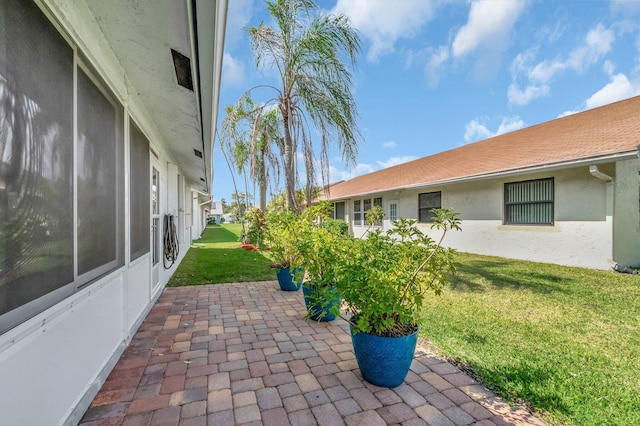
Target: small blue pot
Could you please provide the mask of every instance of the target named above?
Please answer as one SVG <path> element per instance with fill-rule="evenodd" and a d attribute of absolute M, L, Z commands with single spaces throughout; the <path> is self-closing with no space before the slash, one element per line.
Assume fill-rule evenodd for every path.
<path fill-rule="evenodd" d="M 303 291 L 305 304 L 312 320 L 323 322 L 333 321 L 337 316 L 331 312 L 340 306 L 342 299 L 335 289 L 335 287 L 331 287 L 329 291 L 330 294 L 328 302 L 324 303 L 318 300 L 315 289 L 303 286 Z"/>
<path fill-rule="evenodd" d="M 302 281 L 304 274 L 302 268 L 295 268 L 293 271 L 293 276 L 289 267 L 281 268 L 283 267 L 277 267 L 277 277 L 281 290 L 286 291 L 297 291 L 301 288 Z M 300 279 L 297 281 L 294 280 L 294 275 Z"/>
<path fill-rule="evenodd" d="M 382 337 L 364 333 L 353 334 L 353 326 L 351 332 L 355 356 L 363 378 L 372 384 L 383 387 L 393 388 L 402 384 L 410 368 L 414 355 L 417 342 L 418 332 L 403 337 Z"/>

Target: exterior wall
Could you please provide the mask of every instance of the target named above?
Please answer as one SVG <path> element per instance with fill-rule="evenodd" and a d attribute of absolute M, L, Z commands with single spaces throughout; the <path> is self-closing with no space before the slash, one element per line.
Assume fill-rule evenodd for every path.
<path fill-rule="evenodd" d="M 621 161 L 616 164 L 615 196 L 614 211 L 614 244 L 613 248 L 614 260 L 618 263 L 628 266 L 640 266 L 640 214 L 639 195 L 640 159 Z"/>
<path fill-rule="evenodd" d="M 462 223 L 462 232 L 453 231 L 446 236 L 445 244 L 463 252 L 599 269 L 609 269 L 612 265 L 613 241 L 613 187 L 592 176 L 587 166 L 544 173 L 526 174 L 496 179 L 491 179 L 382 194 L 384 207 L 387 214 L 389 201 L 398 200 L 398 217 L 418 219 L 418 194 L 425 192 L 442 191 L 442 207 L 449 207 L 461 213 Z M 544 178 L 555 177 L 554 226 L 527 226 L 503 224 L 503 209 L 504 183 Z M 610 175 L 615 175 L 615 164 L 599 165 L 600 170 Z M 419 224 L 421 230 L 435 237 L 440 235 L 427 224 Z M 366 231 L 366 227 L 353 226 L 353 234 L 358 237 Z M 635 204 L 638 198 L 637 170 L 635 180 Z M 388 229 L 392 225 L 387 217 L 384 222 L 384 228 Z M 353 201 L 349 200 L 346 205 L 351 212 Z M 634 230 L 638 230 L 640 220 L 636 220 Z"/>
<path fill-rule="evenodd" d="M 125 167 L 125 265 L 90 284 L 70 297 L 13 328 L 0 336 L 0 400 L 2 404 L 0 423 L 10 425 L 44 425 L 77 424 L 137 329 L 189 248 L 190 241 L 180 249 L 180 257 L 171 269 L 165 270 L 161 265 L 157 265 L 158 285 L 152 286 L 152 254 L 148 253 L 130 263 L 129 236 L 129 174 L 128 163 Z M 75 42 L 92 55 L 92 64 L 123 102 L 126 112 L 134 117 L 151 142 L 152 149 L 157 153 L 161 176 L 160 215 L 178 213 L 178 168 L 170 165 L 173 161 L 140 101 L 127 86 L 126 79 L 84 3 L 52 0 L 46 2 L 47 6 Z M 125 140 L 125 153 L 128 153 L 128 135 Z M 181 188 L 183 194 L 191 192 Z"/>

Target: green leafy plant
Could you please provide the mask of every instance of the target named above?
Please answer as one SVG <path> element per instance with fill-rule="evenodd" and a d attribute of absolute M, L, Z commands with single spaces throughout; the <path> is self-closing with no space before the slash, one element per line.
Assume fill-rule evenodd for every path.
<path fill-rule="evenodd" d="M 331 219 L 332 205 L 327 201 L 323 201 L 305 210 L 300 216 L 298 248 L 302 258 L 302 266 L 305 270 L 307 279 L 303 285 L 308 291 L 305 296 L 312 307 L 319 307 L 317 311 L 309 312 L 307 317 L 313 316 L 319 320 L 329 313 L 337 315 L 340 307 L 339 303 L 330 303 L 340 298 L 336 288 L 336 272 L 342 260 L 344 243 L 348 237 L 346 231 L 348 227 L 344 221 L 338 221 Z"/>
<path fill-rule="evenodd" d="M 294 211 L 285 209 L 286 210 L 272 210 L 267 212 L 266 217 L 266 231 L 265 235 L 267 244 L 270 249 L 270 253 L 276 267 L 281 268 L 289 268 L 293 270 L 301 266 L 302 258 L 299 248 L 302 235 L 300 228 L 301 222 L 298 215 Z"/>
<path fill-rule="evenodd" d="M 435 216 L 431 227 L 443 232 L 437 242 L 418 228 L 415 220 L 401 219 L 395 222 L 393 228 L 384 233 L 379 229 L 369 232 L 366 239 L 348 239 L 340 250 L 341 254 L 340 267 L 335 269 L 338 291 L 342 294 L 347 313 L 355 332 L 362 332 L 385 336 L 394 336 L 411 334 L 415 331 L 421 316 L 426 296 L 431 292 L 440 293 L 450 274 L 455 272 L 453 261 L 454 250 L 441 245 L 448 230 L 461 230 L 459 214 L 450 209 L 434 209 Z M 366 216 L 367 222 L 371 226 L 380 220 L 375 212 Z"/>
<path fill-rule="evenodd" d="M 265 236 L 267 230 L 266 217 L 264 212 L 260 208 L 255 208 L 246 213 L 246 217 L 248 224 L 248 228 L 247 235 L 251 244 L 260 249 L 264 248 Z"/>

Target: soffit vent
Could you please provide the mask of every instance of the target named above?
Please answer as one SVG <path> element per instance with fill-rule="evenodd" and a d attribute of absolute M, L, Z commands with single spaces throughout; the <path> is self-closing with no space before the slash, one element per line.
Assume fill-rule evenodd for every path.
<path fill-rule="evenodd" d="M 201 158 L 203 158 L 202 152 L 196 149 L 194 149 L 194 153 L 196 157 Z"/>
<path fill-rule="evenodd" d="M 171 49 L 175 71 L 177 79 L 178 84 L 192 91 L 193 91 L 192 72 L 191 67 L 191 63 L 190 59 L 186 56 L 178 52 L 173 49 Z"/>

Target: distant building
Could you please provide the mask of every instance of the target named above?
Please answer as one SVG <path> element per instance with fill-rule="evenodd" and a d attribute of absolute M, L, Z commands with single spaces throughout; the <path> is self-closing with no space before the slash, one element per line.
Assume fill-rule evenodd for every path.
<path fill-rule="evenodd" d="M 640 163 L 638 147 L 640 140 L 640 96 L 629 99 L 460 147 L 331 185 L 326 195 L 334 204 L 335 217 L 346 219 L 352 233 L 359 236 L 366 232 L 365 213 L 375 205 L 381 205 L 387 213 L 381 227 L 386 229 L 398 218 L 416 218 L 424 230 L 428 230 L 431 220 L 430 210 L 435 207 L 449 207 L 461 213 L 463 231 L 449 234 L 445 243 L 461 251 L 519 259 L 603 269 L 611 267 L 613 262 L 629 265 L 640 265 Z"/>
<path fill-rule="evenodd" d="M 223 215 L 223 209 L 222 204 L 220 200 L 212 200 L 211 205 L 211 209 L 209 213 L 209 218 L 211 218 L 215 221 L 216 225 L 221 223 L 221 219 Z"/>

